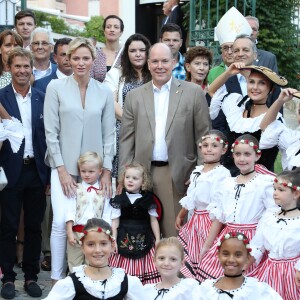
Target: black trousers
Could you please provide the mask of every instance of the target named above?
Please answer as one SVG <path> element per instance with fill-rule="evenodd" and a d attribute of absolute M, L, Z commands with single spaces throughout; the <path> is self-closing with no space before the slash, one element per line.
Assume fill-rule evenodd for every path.
<path fill-rule="evenodd" d="M 25 280 L 32 280 L 37 281 L 37 275 L 40 270 L 39 264 L 41 249 L 41 224 L 45 213 L 46 203 L 45 189 L 39 177 L 35 163 L 28 165 L 24 165 L 16 185 L 12 187 L 4 189 L 0 194 L 1 214 L 0 237 L 0 266 L 4 275 L 2 282 L 4 283 L 9 281 L 14 282 L 17 275 L 13 270 L 16 257 L 16 237 L 18 230 L 20 218 L 20 213 L 23 206 L 24 212 L 24 224 L 25 234 L 24 238 L 23 269 Z"/>

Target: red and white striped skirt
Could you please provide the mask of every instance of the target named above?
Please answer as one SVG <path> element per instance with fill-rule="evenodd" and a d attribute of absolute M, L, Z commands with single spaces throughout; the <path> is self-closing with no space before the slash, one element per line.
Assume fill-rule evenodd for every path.
<path fill-rule="evenodd" d="M 127 274 L 138 277 L 144 285 L 145 284 L 152 283 L 156 283 L 161 281 L 160 276 L 154 264 L 153 258 L 154 256 L 154 247 L 152 247 L 148 254 L 141 258 L 137 259 L 133 259 L 127 258 L 115 253 L 110 256 L 109 261 L 109 265 L 113 267 L 123 268 Z"/>
<path fill-rule="evenodd" d="M 269 170 L 263 165 L 259 164 L 255 164 L 255 171 L 260 174 L 264 174 L 271 175 L 275 177 L 276 175 L 275 173 Z"/>
<path fill-rule="evenodd" d="M 219 277 L 223 275 L 223 269 L 219 261 L 217 254 L 218 252 L 217 247 L 217 243 L 220 237 L 222 237 L 226 234 L 230 232 L 238 232 L 242 233 L 247 236 L 250 241 L 256 232 L 257 223 L 249 224 L 241 224 L 227 223 L 223 229 L 214 242 L 212 246 L 208 252 L 203 256 L 202 260 L 199 265 L 196 275 L 196 279 L 202 282 L 207 279 L 214 279 Z M 255 264 L 252 264 L 249 268 L 244 274 L 245 275 L 253 270 Z"/>
<path fill-rule="evenodd" d="M 274 259 L 269 257 L 257 266 L 248 276 L 256 277 L 260 281 L 268 283 L 269 285 L 279 293 L 284 300 L 293 300 L 300 299 L 300 288 L 296 286 L 294 277 L 295 275 L 295 271 L 294 267 L 300 257 L 289 258 L 285 259 Z"/>
<path fill-rule="evenodd" d="M 184 248 L 185 258 L 185 266 L 181 269 L 181 273 L 186 277 L 190 277 L 195 278 L 199 263 L 199 254 L 202 247 L 208 235 L 212 223 L 209 217 L 208 211 L 204 210 L 195 210 L 191 218 L 182 228 L 179 232 L 178 238 Z"/>

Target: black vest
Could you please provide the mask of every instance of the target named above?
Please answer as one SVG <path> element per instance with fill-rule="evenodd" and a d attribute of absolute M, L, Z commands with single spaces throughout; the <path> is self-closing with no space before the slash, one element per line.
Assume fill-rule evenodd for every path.
<path fill-rule="evenodd" d="M 73 282 L 76 294 L 75 295 L 74 300 L 97 300 L 101 299 L 110 300 L 123 300 L 126 295 L 128 291 L 128 278 L 126 273 L 124 279 L 121 284 L 121 288 L 120 292 L 116 295 L 112 297 L 104 299 L 104 294 L 102 298 L 98 298 L 93 296 L 86 291 L 83 285 L 78 279 L 75 274 L 76 273 L 73 273 L 69 275 L 71 278 Z M 103 284 L 105 284 L 105 281 L 103 281 Z"/>

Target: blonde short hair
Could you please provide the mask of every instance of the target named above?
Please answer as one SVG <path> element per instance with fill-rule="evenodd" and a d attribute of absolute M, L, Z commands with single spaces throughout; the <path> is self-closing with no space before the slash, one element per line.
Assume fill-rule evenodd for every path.
<path fill-rule="evenodd" d="M 95 48 L 90 40 L 91 39 L 86 38 L 78 37 L 76 38 L 70 42 L 68 51 L 67 52 L 68 57 L 70 58 L 73 53 L 79 48 L 81 47 L 85 47 L 90 50 L 93 60 L 96 58 L 96 52 Z"/>
<path fill-rule="evenodd" d="M 103 163 L 101 156 L 98 153 L 89 151 L 84 153 L 79 157 L 79 158 L 77 162 L 79 170 L 83 164 L 88 162 L 93 163 L 100 169 L 102 169 Z"/>
<path fill-rule="evenodd" d="M 159 241 L 155 249 L 155 252 L 154 257 L 156 257 L 158 250 L 163 247 L 169 246 L 173 246 L 177 248 L 179 250 L 181 259 L 182 261 L 184 258 L 184 249 L 182 245 L 176 237 L 170 237 L 168 238 L 164 238 Z"/>

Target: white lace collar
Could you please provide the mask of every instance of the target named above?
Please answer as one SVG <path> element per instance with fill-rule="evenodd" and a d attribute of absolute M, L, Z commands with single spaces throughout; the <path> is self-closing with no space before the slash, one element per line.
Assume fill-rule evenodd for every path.
<path fill-rule="evenodd" d="M 73 269 L 77 278 L 81 282 L 88 293 L 96 297 L 101 298 L 105 295 L 105 298 L 113 297 L 119 293 L 121 288 L 121 284 L 124 280 L 125 274 L 124 270 L 120 268 L 111 268 L 112 272 L 111 277 L 107 278 L 106 282 L 103 280 L 93 280 L 85 274 L 86 265 L 81 265 Z"/>

